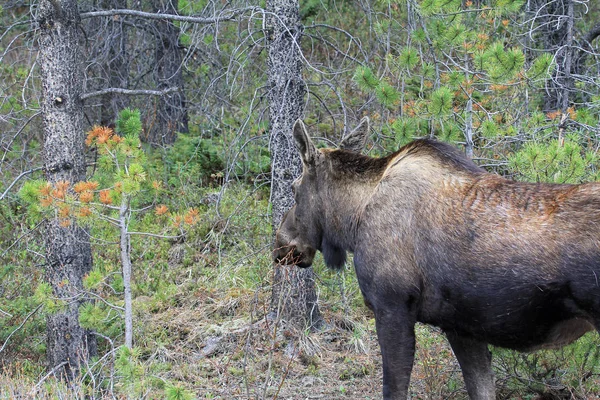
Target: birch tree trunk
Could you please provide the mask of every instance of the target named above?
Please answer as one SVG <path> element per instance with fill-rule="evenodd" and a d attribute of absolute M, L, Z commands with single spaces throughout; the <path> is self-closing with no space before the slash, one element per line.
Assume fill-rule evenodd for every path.
<path fill-rule="evenodd" d="M 42 104 L 44 135 L 44 166 L 47 180 L 52 183 L 63 181 L 74 183 L 85 179 L 86 168 L 84 153 L 83 108 L 81 97 L 83 74 L 82 76 L 79 43 L 79 14 L 76 0 L 41 0 L 36 18 L 40 30 L 38 66 L 40 65 L 43 90 Z M 79 306 L 83 287 L 82 278 L 91 270 L 92 262 L 91 249 L 87 232 L 79 226 L 67 225 L 56 218 L 47 222 L 46 231 L 46 277 L 56 297 L 65 301 L 65 309 L 47 317 L 47 353 L 49 368 L 62 378 L 69 380 L 78 374 L 82 363 L 96 352 L 95 338 L 79 325 Z"/>
<path fill-rule="evenodd" d="M 302 115 L 306 88 L 301 75 L 302 63 L 299 45 L 301 34 L 298 0 L 268 0 L 266 25 L 268 38 L 268 71 L 270 130 L 270 143 L 272 174 L 271 199 L 274 230 L 278 227 L 283 215 L 294 203 L 291 184 L 302 172 L 301 162 L 293 141 L 292 132 L 293 124 Z M 280 316 L 290 324 L 300 328 L 313 327 L 321 322 L 314 283 L 314 272 L 312 268 L 304 269 L 275 265 L 272 298 L 272 311 L 281 312 Z"/>

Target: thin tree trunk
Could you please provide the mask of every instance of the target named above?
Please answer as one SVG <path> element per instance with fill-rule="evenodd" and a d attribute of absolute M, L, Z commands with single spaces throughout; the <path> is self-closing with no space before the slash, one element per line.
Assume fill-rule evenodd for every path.
<path fill-rule="evenodd" d="M 133 324 L 132 301 L 132 294 L 131 281 L 132 271 L 130 245 L 130 235 L 128 232 L 128 225 L 130 209 L 129 206 L 129 201 L 126 196 L 123 196 L 119 211 L 120 239 L 120 247 L 124 288 L 125 328 L 125 345 L 129 348 L 133 348 Z"/>
<path fill-rule="evenodd" d="M 82 29 L 86 32 L 85 36 L 84 57 L 86 61 L 86 78 L 84 82 L 84 93 L 92 93 L 111 88 L 129 89 L 129 69 L 131 54 L 131 48 L 127 49 L 129 29 L 130 25 L 126 24 L 124 16 L 116 16 L 112 18 L 88 18 L 82 20 Z M 88 102 L 85 110 L 87 119 L 103 126 L 114 127 L 119 111 L 129 106 L 130 102 L 127 95 L 112 91 L 94 98 Z M 125 9 L 127 5 L 127 0 L 92 0 L 90 6 L 93 10 L 100 10 Z"/>
<path fill-rule="evenodd" d="M 302 172 L 301 162 L 292 137 L 292 128 L 294 123 L 302 114 L 306 89 L 301 75 L 302 65 L 299 43 L 301 35 L 297 0 L 268 0 L 267 5 L 268 16 L 266 22 L 269 47 L 267 64 L 269 85 L 270 144 L 272 172 L 271 198 L 274 230 L 278 227 L 283 215 L 295 203 L 290 185 Z M 296 327 L 312 327 L 321 323 L 314 283 L 314 272 L 312 268 L 304 269 L 276 265 L 274 269 L 274 277 L 272 297 L 272 308 L 274 312 L 281 312 L 280 316 Z"/>
<path fill-rule="evenodd" d="M 107 44 L 106 48 L 107 56 L 106 55 L 105 76 L 104 78 L 108 88 L 128 88 L 129 84 L 129 58 L 127 48 L 127 32 L 126 25 L 123 23 L 124 17 L 117 17 L 108 22 L 105 34 Z M 102 96 L 100 104 L 100 122 L 102 126 L 112 126 L 117 118 L 119 111 L 129 106 L 129 99 L 125 94 L 111 93 Z M 127 0 L 102 0 L 100 6 L 104 9 L 123 9 L 127 8 Z"/>
<path fill-rule="evenodd" d="M 86 169 L 84 153 L 83 106 L 80 96 L 82 91 L 82 77 L 79 43 L 79 14 L 76 0 L 41 0 L 36 18 L 40 30 L 38 66 L 40 65 L 43 90 L 42 106 L 44 133 L 44 164 L 47 180 L 52 183 L 67 181 L 71 183 L 85 180 Z M 79 326 L 79 309 L 83 289 L 82 278 L 91 270 L 92 264 L 91 250 L 87 232 L 81 227 L 67 224 L 57 218 L 47 222 L 46 230 L 46 278 L 51 285 L 56 297 L 67 302 L 64 309 L 47 318 L 47 354 L 50 371 L 56 368 L 55 373 L 65 379 L 70 380 L 78 374 L 82 363 L 96 352 L 95 337 Z"/>
<path fill-rule="evenodd" d="M 535 19 L 535 25 L 539 26 L 534 37 L 536 43 L 540 43 L 544 51 L 555 53 L 555 59 L 557 67 L 552 78 L 547 83 L 544 105 L 544 111 L 551 111 L 562 110 L 565 103 L 569 104 L 569 95 L 574 89 L 571 77 L 571 62 L 573 49 L 572 45 L 573 37 L 573 0 L 558 0 L 550 3 L 544 0 L 533 0 L 528 3 L 528 14 Z"/>
<path fill-rule="evenodd" d="M 177 138 L 177 132 L 188 132 L 188 117 L 186 101 L 183 90 L 184 84 L 182 70 L 182 56 L 179 41 L 179 28 L 171 21 L 156 22 L 155 45 L 155 67 L 154 76 L 157 90 L 161 90 L 177 86 L 180 90 L 156 98 L 155 112 L 150 118 L 149 123 L 150 127 L 146 141 L 155 146 L 161 146 L 173 144 Z M 178 0 L 153 0 L 153 11 L 168 14 L 177 14 L 178 8 Z"/>
<path fill-rule="evenodd" d="M 574 13 L 574 6 L 573 1 L 569 0 L 567 7 L 567 17 L 566 34 L 564 46 L 564 60 L 563 75 L 562 79 L 563 81 L 562 87 L 563 91 L 561 101 L 561 110 L 565 115 L 570 104 L 570 92 L 574 90 L 574 82 L 571 75 L 573 48 Z"/>

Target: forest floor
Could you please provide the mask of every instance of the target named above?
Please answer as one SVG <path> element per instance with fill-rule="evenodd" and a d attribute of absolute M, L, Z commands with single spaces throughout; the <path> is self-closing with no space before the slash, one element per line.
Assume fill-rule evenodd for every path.
<path fill-rule="evenodd" d="M 263 318 L 270 302 L 269 291 L 259 292 L 239 289 L 230 291 L 219 299 L 219 293 L 210 292 L 189 294 L 198 301 L 193 308 L 186 307 L 165 309 L 161 312 L 146 314 L 147 321 L 140 321 L 139 327 L 154 326 L 169 332 L 169 337 L 177 339 L 162 349 L 163 354 L 147 357 L 163 358 L 173 363 L 167 378 L 180 382 L 200 399 L 275 399 L 298 400 L 321 399 L 381 399 L 382 380 L 381 357 L 376 335 L 373 314 L 364 306 L 354 306 L 350 315 L 326 300 L 320 304 L 325 324 L 320 330 L 299 332 Z M 498 398 L 516 400 L 593 399 L 597 390 L 593 389 L 583 397 L 551 378 L 566 373 L 560 369 L 578 358 L 568 351 L 555 360 L 540 358 L 537 352 L 530 358 L 515 352 L 496 351 L 500 352 L 494 357 L 497 376 Z M 410 388 L 410 399 L 468 399 L 459 366 L 444 336 L 438 329 L 417 323 L 416 330 L 417 341 Z M 542 373 L 549 384 L 535 388 L 537 376 L 520 372 L 523 365 L 533 369 L 532 363 L 549 367 Z M 587 386 L 598 387 L 600 376 L 588 376 Z M 591 335 L 592 347 L 597 346 L 597 338 Z"/>
<path fill-rule="evenodd" d="M 76 389 L 63 389 L 49 379 L 42 385 L 39 377 L 33 380 L 13 371 L 5 371 L 0 376 L 0 399 L 24 398 L 47 399 L 107 399 L 120 398 L 143 399 L 274 399 L 297 400 L 324 399 L 381 399 L 381 358 L 372 315 L 365 306 L 354 308 L 350 316 L 326 301 L 320 305 L 325 323 L 321 329 L 312 332 L 289 329 L 264 317 L 269 301 L 269 290 L 255 291 L 238 288 L 222 291 L 213 289 L 181 290 L 170 298 L 169 305 L 161 308 L 149 298 L 140 296 L 135 299 L 137 347 L 140 351 L 134 364 L 139 378 L 123 379 L 124 368 L 116 360 L 114 376 L 95 376 L 102 389 L 89 395 L 83 385 Z M 416 328 L 417 340 L 415 360 L 411 377 L 410 399 L 468 399 L 459 367 L 444 336 L 435 328 L 419 324 Z M 568 389 L 539 394 L 524 387 L 523 382 L 534 381 L 522 374 L 518 385 L 519 391 L 501 375 L 497 375 L 498 398 L 519 400 L 592 399 L 597 397 L 571 395 Z M 165 396 L 166 381 L 187 392 L 189 397 Z M 587 384 L 597 388 L 600 381 L 599 376 L 588 376 Z M 554 375 L 565 366 L 565 359 L 557 360 Z M 524 361 L 507 368 L 519 376 L 518 367 Z M 505 355 L 497 358 L 504 362 L 513 359 Z"/>
<path fill-rule="evenodd" d="M 179 340 L 162 349 L 162 353 L 150 356 L 173 362 L 169 378 L 186 383 L 186 387 L 200 398 L 213 399 L 287 399 L 291 400 L 326 399 L 381 399 L 381 358 L 372 316 L 366 308 L 352 317 L 358 318 L 354 322 L 344 315 L 323 310 L 325 323 L 322 329 L 312 332 L 300 332 L 289 330 L 263 318 L 253 322 L 240 316 L 239 309 L 265 300 L 246 294 L 237 299 L 223 302 L 214 301 L 214 297 L 202 295 L 204 306 L 194 310 L 170 308 L 163 312 L 146 315 L 148 319 L 139 326 L 159 326 Z M 467 399 L 459 368 L 445 339 L 433 328 L 417 325 L 417 348 L 411 384 L 411 397 L 417 399 Z M 221 320 L 217 325 L 212 320 Z"/>

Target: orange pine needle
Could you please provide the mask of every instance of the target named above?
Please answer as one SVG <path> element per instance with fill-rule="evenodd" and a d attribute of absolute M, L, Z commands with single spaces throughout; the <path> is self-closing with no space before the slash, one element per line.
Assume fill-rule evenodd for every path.
<path fill-rule="evenodd" d="M 68 181 L 59 181 L 55 183 L 55 188 L 56 190 L 65 191 L 65 193 L 68 189 L 70 185 L 70 182 Z"/>
<path fill-rule="evenodd" d="M 112 200 L 111 195 L 109 190 L 103 190 L 99 192 L 100 202 L 107 205 L 112 204 Z"/>
<path fill-rule="evenodd" d="M 92 201 L 94 197 L 94 193 L 88 190 L 86 190 L 80 194 L 79 199 L 80 201 L 84 203 L 88 203 Z"/>
<path fill-rule="evenodd" d="M 50 196 L 45 196 L 40 198 L 40 205 L 43 207 L 49 207 L 53 202 L 53 198 Z"/>
<path fill-rule="evenodd" d="M 166 214 L 168 211 L 168 209 L 163 203 L 155 208 L 155 215 L 160 216 Z"/>
<path fill-rule="evenodd" d="M 193 225 L 197 223 L 199 218 L 199 211 L 194 208 L 190 208 L 184 217 L 184 222 L 189 225 Z"/>
<path fill-rule="evenodd" d="M 57 199 L 64 199 L 66 194 L 65 191 L 60 190 L 56 189 L 55 189 L 51 191 L 51 196 Z"/>
<path fill-rule="evenodd" d="M 87 182 L 83 181 L 80 181 L 75 184 L 73 188 L 76 193 L 80 193 L 86 190 L 87 188 Z"/>
<path fill-rule="evenodd" d="M 79 217 L 86 217 L 92 214 L 92 212 L 90 208 L 88 207 L 81 207 L 78 214 Z"/>
<path fill-rule="evenodd" d="M 65 218 L 69 217 L 71 213 L 71 210 L 69 206 L 63 203 L 59 208 L 58 213 L 60 217 Z"/>

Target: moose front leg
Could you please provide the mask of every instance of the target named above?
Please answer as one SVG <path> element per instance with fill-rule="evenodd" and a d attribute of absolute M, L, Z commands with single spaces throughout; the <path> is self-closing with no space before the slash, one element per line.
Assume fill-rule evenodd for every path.
<path fill-rule="evenodd" d="M 376 310 L 376 326 L 378 339 L 382 355 L 383 367 L 383 400 L 406 400 L 413 363 L 415 347 L 415 336 L 414 329 L 415 319 L 405 310 L 387 310 Z"/>
<path fill-rule="evenodd" d="M 461 368 L 469 397 L 473 400 L 495 400 L 495 388 L 493 372 L 491 366 L 491 354 L 486 343 L 467 338 L 451 333 L 445 333 L 448 339 Z"/>

